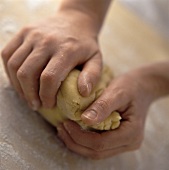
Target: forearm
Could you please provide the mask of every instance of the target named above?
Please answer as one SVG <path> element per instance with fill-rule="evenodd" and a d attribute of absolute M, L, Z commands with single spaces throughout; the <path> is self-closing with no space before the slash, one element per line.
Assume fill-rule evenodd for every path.
<path fill-rule="evenodd" d="M 134 74 L 136 74 L 138 77 L 138 81 L 142 82 L 144 82 L 140 84 L 142 84 L 142 88 L 145 90 L 147 95 L 151 96 L 152 101 L 153 101 L 159 98 L 164 96 L 169 95 L 169 61 L 163 61 L 165 62 L 161 62 L 157 63 L 142 67 L 136 70 Z"/>
<path fill-rule="evenodd" d="M 59 11 L 72 12 L 76 12 L 82 14 L 88 18 L 90 19 L 88 21 L 90 22 L 89 25 L 93 25 L 92 26 L 98 34 L 100 30 L 102 25 L 107 11 L 110 4 L 111 0 L 62 0 L 60 4 Z M 83 23 L 83 20 L 82 21 Z"/>

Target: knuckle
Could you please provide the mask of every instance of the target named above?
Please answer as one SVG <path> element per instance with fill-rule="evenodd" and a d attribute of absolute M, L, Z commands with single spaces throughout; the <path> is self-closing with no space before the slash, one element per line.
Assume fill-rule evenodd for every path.
<path fill-rule="evenodd" d="M 51 35 L 49 35 L 45 37 L 44 38 L 42 42 L 42 43 L 44 46 L 48 45 L 52 42 L 54 41 L 54 37 Z"/>
<path fill-rule="evenodd" d="M 66 53 L 69 54 L 75 54 L 75 51 L 76 53 L 79 48 L 79 45 L 75 42 L 69 41 L 65 43 L 64 42 L 61 46 L 60 44 L 60 49 Z M 72 56 L 73 58 L 73 55 L 69 55 L 70 58 Z"/>
<path fill-rule="evenodd" d="M 1 55 L 4 60 L 8 55 L 8 50 L 4 49 L 1 51 Z"/>
<path fill-rule="evenodd" d="M 25 80 L 29 78 L 29 73 L 28 72 L 21 69 L 20 68 L 17 72 L 17 78 L 20 80 Z"/>
<path fill-rule="evenodd" d="M 41 31 L 34 29 L 36 30 L 32 30 L 30 33 L 30 36 L 34 38 L 41 37 L 42 35 Z"/>
<path fill-rule="evenodd" d="M 68 51 L 69 51 L 74 54 L 78 51 L 79 48 L 80 50 L 80 46 L 79 45 L 75 43 L 75 44 L 70 43 L 68 46 Z M 72 57 L 73 57 L 73 56 L 72 55 Z"/>
<path fill-rule="evenodd" d="M 28 33 L 31 29 L 32 30 L 33 27 L 29 26 L 25 26 L 27 27 L 22 28 L 21 33 L 26 34 L 24 33 Z"/>
<path fill-rule="evenodd" d="M 19 67 L 18 63 L 16 61 L 10 60 L 9 60 L 7 64 L 8 69 L 13 71 L 17 71 Z"/>
<path fill-rule="evenodd" d="M 55 82 L 55 74 L 53 72 L 49 72 L 49 70 L 47 73 L 47 71 L 43 73 L 42 72 L 41 78 L 40 78 L 43 83 L 48 83 L 49 84 Z"/>
<path fill-rule="evenodd" d="M 105 109 L 106 111 L 109 106 L 108 101 L 101 99 L 103 100 L 99 100 L 95 102 L 95 109 L 100 112 L 105 112 Z"/>
<path fill-rule="evenodd" d="M 79 42 L 77 38 L 73 37 L 67 37 L 63 43 L 64 46 L 67 47 L 75 47 L 79 46 Z"/>

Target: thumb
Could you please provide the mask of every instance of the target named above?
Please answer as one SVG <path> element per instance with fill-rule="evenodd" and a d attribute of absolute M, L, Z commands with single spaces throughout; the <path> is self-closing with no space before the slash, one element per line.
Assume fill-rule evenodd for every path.
<path fill-rule="evenodd" d="M 98 82 L 99 81 L 102 70 L 102 59 L 100 51 L 99 53 L 98 51 L 95 55 L 84 64 L 83 69 L 80 74 L 78 80 L 78 87 L 79 91 L 82 96 L 89 96 L 92 90 L 96 85 Z"/>
<path fill-rule="evenodd" d="M 125 108 L 127 104 L 126 96 L 123 91 L 119 90 L 118 90 L 114 88 L 114 91 L 112 88 L 108 87 L 96 101 L 85 111 L 84 112 L 81 116 L 82 121 L 87 124 L 90 125 L 98 124 L 99 123 L 103 121 L 114 111 L 119 111 L 124 110 L 124 106 Z"/>

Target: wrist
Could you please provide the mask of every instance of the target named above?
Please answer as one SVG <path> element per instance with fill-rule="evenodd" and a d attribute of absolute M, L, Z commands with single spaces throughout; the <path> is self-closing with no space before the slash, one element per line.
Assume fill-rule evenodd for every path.
<path fill-rule="evenodd" d="M 109 5 L 111 0 L 101 1 L 103 0 L 87 0 L 83 1 L 79 0 L 62 0 L 58 9 L 58 12 L 65 13 L 63 14 L 68 15 L 71 17 L 79 18 L 79 22 L 87 24 L 87 26 L 91 27 L 98 34 L 100 30 Z M 82 25 L 81 28 L 83 28 Z"/>
<path fill-rule="evenodd" d="M 70 20 L 68 21 L 72 23 L 72 25 L 71 26 L 81 29 L 81 33 L 85 32 L 85 34 L 88 33 L 91 35 L 91 33 L 94 37 L 98 37 L 99 32 L 100 28 L 99 27 L 88 14 L 86 14 L 80 11 L 67 9 L 60 9 L 57 11 L 57 15 L 61 17 L 62 18 L 64 19 L 62 20 Z"/>
<path fill-rule="evenodd" d="M 143 93 L 151 102 L 167 95 L 169 95 L 169 76 L 166 74 L 168 69 L 166 63 L 155 63 L 157 64 L 152 64 L 147 66 L 141 67 L 131 72 L 135 79 L 138 83 L 140 87 L 140 89 Z"/>

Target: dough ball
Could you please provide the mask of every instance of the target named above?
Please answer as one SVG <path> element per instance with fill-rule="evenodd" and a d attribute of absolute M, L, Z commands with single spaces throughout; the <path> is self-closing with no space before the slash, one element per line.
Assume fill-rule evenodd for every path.
<path fill-rule="evenodd" d="M 78 78 L 80 71 L 77 69 L 72 70 L 67 77 L 62 83 L 58 92 L 57 97 L 57 105 L 54 109 L 49 109 L 41 108 L 39 111 L 44 118 L 53 125 L 57 127 L 57 124 L 64 121 L 65 119 L 69 119 L 74 121 L 78 123 L 83 129 L 94 130 L 110 130 L 119 127 L 121 118 L 118 112 L 112 112 L 112 114 L 104 121 L 99 124 L 91 126 L 89 126 L 82 122 L 81 117 L 81 115 L 89 106 L 91 104 L 100 96 L 102 92 L 107 86 L 111 80 L 112 78 L 112 74 L 110 69 L 106 66 L 104 66 L 101 78 L 99 82 L 90 95 L 91 96 L 85 97 L 81 96 L 78 90 L 77 83 Z"/>

